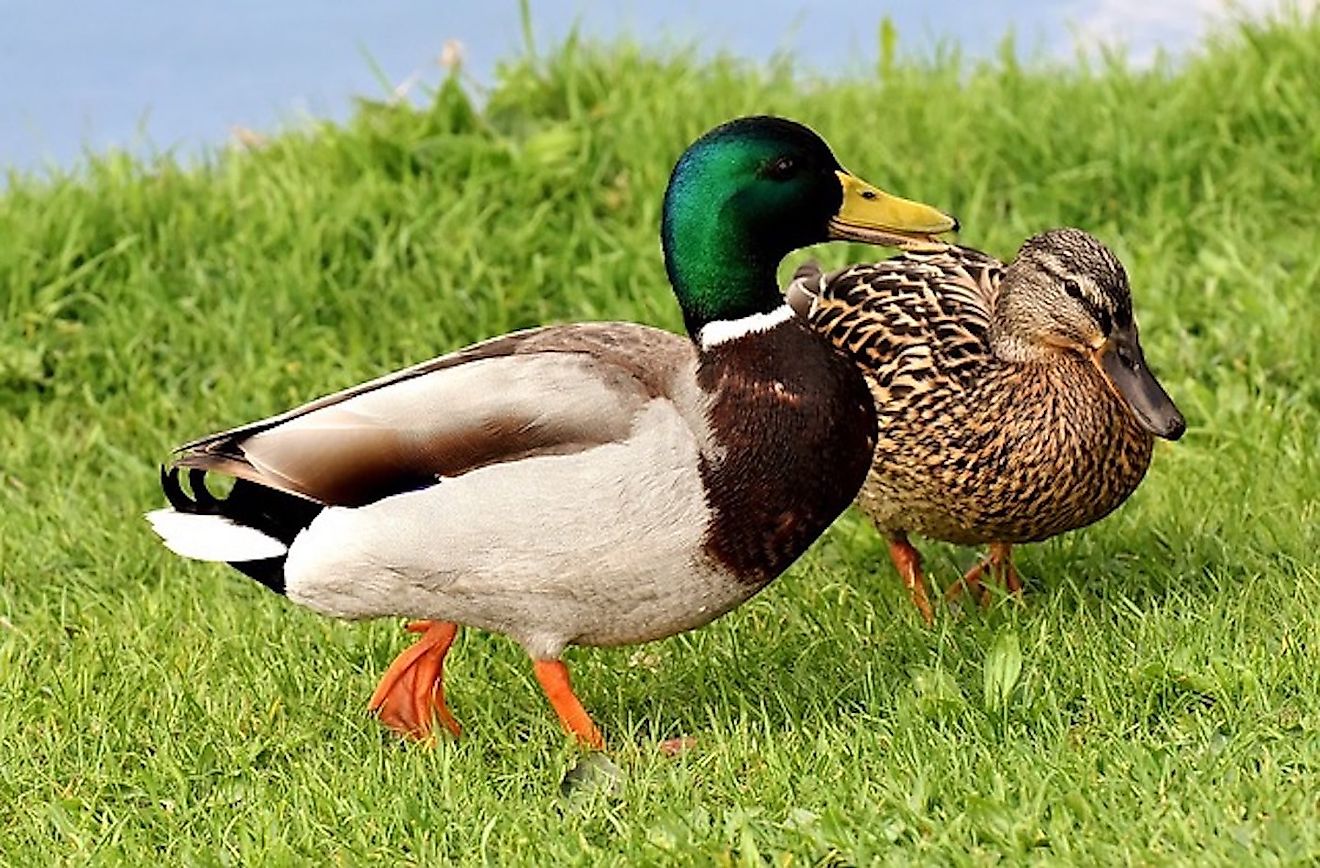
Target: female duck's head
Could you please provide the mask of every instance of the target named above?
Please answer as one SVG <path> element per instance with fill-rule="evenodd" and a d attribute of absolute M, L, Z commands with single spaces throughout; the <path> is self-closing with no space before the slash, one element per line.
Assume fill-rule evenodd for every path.
<path fill-rule="evenodd" d="M 1027 240 L 1008 267 L 997 298 L 994 337 L 998 354 L 1015 360 L 1050 359 L 1054 352 L 1077 352 L 1092 361 L 1118 397 L 1125 402 L 1141 426 L 1154 435 L 1175 441 L 1185 432 L 1185 419 L 1146 364 L 1133 315 L 1130 286 L 1126 271 L 1112 251 L 1092 235 L 1076 228 L 1062 228 L 1045 231 Z"/>
<path fill-rule="evenodd" d="M 826 143 L 806 126 L 781 118 L 761 116 L 736 119 L 713 129 L 691 145 L 675 165 L 665 197 L 662 236 L 667 270 L 692 335 L 711 320 L 727 320 L 767 312 L 782 303 L 775 270 L 786 253 L 801 247 L 834 239 L 893 245 L 932 239 L 936 234 L 957 228 L 957 221 L 934 208 L 892 196 L 851 175 L 842 168 Z"/>

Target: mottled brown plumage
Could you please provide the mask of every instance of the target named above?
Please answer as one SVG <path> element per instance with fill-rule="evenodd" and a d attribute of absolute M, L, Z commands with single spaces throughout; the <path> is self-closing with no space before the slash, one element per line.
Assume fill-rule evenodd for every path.
<path fill-rule="evenodd" d="M 855 265 L 823 277 L 812 265 L 800 270 L 788 292 L 796 311 L 864 366 L 877 407 L 878 436 L 872 469 L 857 503 L 896 547 L 895 559 L 924 615 L 930 616 L 914 552 L 905 540 L 909 533 L 967 545 L 1035 542 L 1095 522 L 1119 506 L 1138 487 L 1151 459 L 1154 435 L 1176 439 L 1183 431 L 1183 419 L 1144 365 L 1133 321 L 1127 275 L 1116 257 L 1095 238 L 1078 230 L 1062 229 L 1032 237 L 1009 266 L 976 250 L 950 245 L 929 245 L 881 263 Z M 988 565 L 1015 583 L 1005 546 Z M 967 584 L 978 585 L 982 569 L 973 569 Z"/>

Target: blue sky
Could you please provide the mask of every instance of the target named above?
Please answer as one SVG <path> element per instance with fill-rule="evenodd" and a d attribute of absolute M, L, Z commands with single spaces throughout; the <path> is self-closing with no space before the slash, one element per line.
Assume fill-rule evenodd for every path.
<path fill-rule="evenodd" d="M 353 95 L 386 93 L 366 57 L 372 57 L 389 83 L 438 78 L 441 49 L 450 39 L 462 44 L 468 70 L 488 79 L 496 61 L 520 50 L 521 28 L 516 0 L 474 3 L 451 0 L 223 0 L 207 4 L 141 0 L 128 3 L 76 3 L 71 0 L 0 0 L 0 166 L 31 170 L 73 163 L 84 149 L 128 148 L 139 152 L 172 149 L 189 154 L 224 143 L 237 127 L 269 131 L 308 116 L 343 117 Z M 1074 0 L 879 2 L 872 0 L 754 0 L 609 3 L 598 0 L 531 0 L 536 37 L 543 46 L 561 38 L 576 20 L 592 36 L 626 33 L 657 44 L 696 44 L 761 59 L 777 51 L 791 51 L 806 67 L 827 74 L 862 68 L 875 56 L 878 22 L 886 15 L 895 20 L 903 50 L 925 52 L 940 40 L 956 42 L 972 55 L 990 54 L 1005 33 L 1014 32 L 1023 53 L 1068 58 L 1080 47 L 1122 43 L 1139 63 L 1161 49 L 1177 54 L 1193 46 L 1204 30 L 1234 14 L 1264 15 L 1283 0 L 1243 0 L 1232 14 L 1217 0 Z"/>

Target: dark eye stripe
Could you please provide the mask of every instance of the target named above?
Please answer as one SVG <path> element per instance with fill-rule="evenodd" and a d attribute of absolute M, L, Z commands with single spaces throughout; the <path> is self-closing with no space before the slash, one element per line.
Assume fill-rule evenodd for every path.
<path fill-rule="evenodd" d="M 1078 281 L 1071 277 L 1055 272 L 1051 272 L 1055 278 L 1062 282 L 1065 292 L 1080 303 L 1086 312 L 1100 328 L 1103 334 L 1107 336 L 1112 332 L 1113 322 L 1109 312 L 1093 302 L 1082 290 Z"/>
<path fill-rule="evenodd" d="M 1108 312 L 1093 302 L 1090 298 L 1082 295 L 1076 297 L 1088 314 L 1100 327 L 1103 334 L 1108 335 L 1112 329 L 1112 325 L 1111 318 Z"/>
<path fill-rule="evenodd" d="M 1102 309 L 1096 308 L 1092 313 L 1100 327 L 1103 334 L 1107 336 L 1112 332 L 1112 323 L 1111 318 L 1108 312 Z"/>

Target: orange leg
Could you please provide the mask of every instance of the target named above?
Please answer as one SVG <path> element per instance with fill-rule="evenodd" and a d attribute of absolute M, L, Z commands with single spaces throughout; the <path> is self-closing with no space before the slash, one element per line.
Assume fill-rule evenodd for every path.
<path fill-rule="evenodd" d="M 568 670 L 561 660 L 534 660 L 535 675 L 565 730 L 572 735 L 584 746 L 597 750 L 604 750 L 604 738 L 572 690 Z"/>
<path fill-rule="evenodd" d="M 388 727 L 407 736 L 421 740 L 429 737 L 433 731 L 433 714 L 454 737 L 461 735 L 461 728 L 445 704 L 443 688 L 443 661 L 457 634 L 458 624 L 442 621 L 417 621 L 407 625 L 407 631 L 424 634 L 421 639 L 395 659 L 381 680 L 369 702 L 369 710 L 378 714 L 382 722 Z"/>
<path fill-rule="evenodd" d="M 990 548 L 990 556 L 994 565 L 998 567 L 1000 578 L 1009 593 L 1015 595 L 1020 595 L 1023 589 L 1023 584 L 1013 562 L 1010 543 L 991 543 Z"/>
<path fill-rule="evenodd" d="M 933 623 L 933 610 L 927 595 L 920 554 L 910 543 L 903 533 L 889 536 L 888 541 L 891 559 L 900 574 L 914 604 L 928 626 Z"/>

